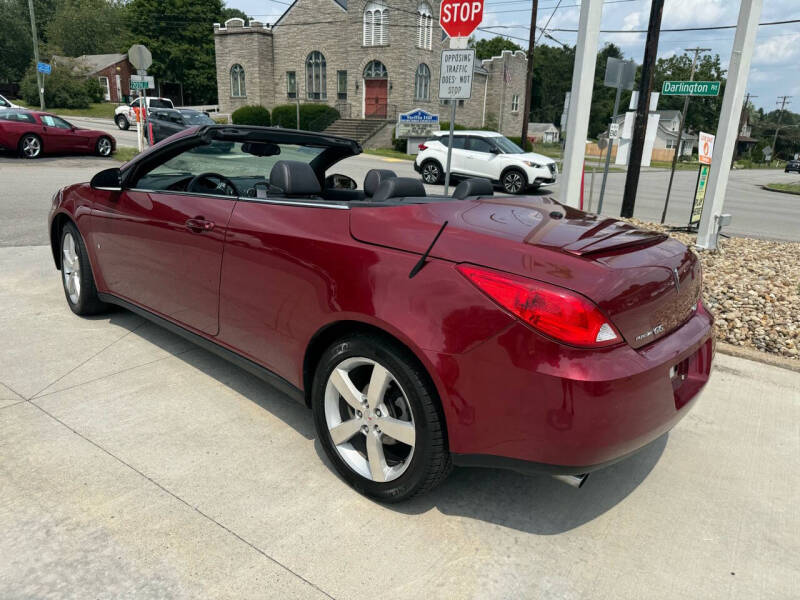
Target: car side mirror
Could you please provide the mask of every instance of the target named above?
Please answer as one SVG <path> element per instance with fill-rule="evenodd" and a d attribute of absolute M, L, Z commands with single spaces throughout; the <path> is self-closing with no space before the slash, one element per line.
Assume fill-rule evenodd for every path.
<path fill-rule="evenodd" d="M 103 170 L 94 175 L 91 180 L 90 183 L 91 188 L 99 190 L 114 191 L 121 191 L 121 173 L 120 169 L 115 167 Z"/>
<path fill-rule="evenodd" d="M 325 189 L 334 189 L 353 190 L 357 189 L 357 184 L 355 180 L 348 176 L 340 174 L 333 174 L 325 177 Z"/>

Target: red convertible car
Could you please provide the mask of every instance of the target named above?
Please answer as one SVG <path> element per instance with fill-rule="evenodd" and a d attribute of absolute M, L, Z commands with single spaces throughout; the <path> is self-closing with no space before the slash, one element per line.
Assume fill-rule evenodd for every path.
<path fill-rule="evenodd" d="M 46 112 L 12 109 L 0 111 L 0 147 L 17 153 L 24 158 L 38 158 L 44 153 L 54 154 L 59 153 L 76 153 L 95 154 L 106 157 L 113 153 L 116 142 L 114 137 L 102 131 L 78 128 L 61 118 Z"/>
<path fill-rule="evenodd" d="M 49 223 L 53 254 L 70 308 L 78 315 L 94 314 L 113 303 L 145 316 L 258 375 L 311 408 L 320 441 L 337 471 L 358 491 L 384 501 L 398 501 L 434 487 L 455 465 L 488 466 L 549 473 L 579 486 L 588 472 L 622 459 L 664 434 L 686 414 L 709 377 L 713 353 L 712 318 L 701 303 L 701 271 L 696 255 L 676 240 L 611 219 L 575 210 L 546 197 L 494 197 L 489 181 L 471 178 L 458 185 L 452 197 L 427 195 L 422 182 L 383 170 L 370 170 L 360 190 L 351 178 L 331 171 L 337 162 L 362 151 L 355 141 L 315 133 L 244 126 L 208 125 L 179 133 L 120 167 L 99 172 L 90 182 L 68 186 L 54 196 Z"/>

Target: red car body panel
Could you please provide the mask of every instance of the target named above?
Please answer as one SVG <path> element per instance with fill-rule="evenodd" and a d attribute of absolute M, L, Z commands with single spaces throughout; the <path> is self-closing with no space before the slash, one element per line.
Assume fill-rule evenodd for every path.
<path fill-rule="evenodd" d="M 24 111 L 33 116 L 34 122 L 0 120 L 0 146 L 12 151 L 16 151 L 23 136 L 29 133 L 39 136 L 42 141 L 42 153 L 77 153 L 94 154 L 97 142 L 100 137 L 110 138 L 112 145 L 112 153 L 117 142 L 113 136 L 103 131 L 78 128 L 67 129 L 49 126 L 42 121 L 42 117 L 55 116 L 50 113 L 35 111 Z"/>
<path fill-rule="evenodd" d="M 498 464 L 502 460 L 551 465 L 562 472 L 580 472 L 615 461 L 665 433 L 687 412 L 709 376 L 713 352 L 712 317 L 699 302 L 700 274 L 695 257 L 680 243 L 605 223 L 618 241 L 598 233 L 603 220 L 540 198 L 466 200 L 392 206 L 331 207 L 181 194 L 94 190 L 85 184 L 65 188 L 54 201 L 50 224 L 62 215 L 75 221 L 86 241 L 98 290 L 126 300 L 271 370 L 300 391 L 308 387 L 306 352 L 316 336 L 335 323 L 356 322 L 384 330 L 409 348 L 429 373 L 441 399 L 450 450 L 459 464 Z M 456 270 L 458 262 L 470 262 L 567 287 L 594 300 L 621 331 L 626 342 L 600 349 L 574 348 L 548 338 L 499 307 Z M 446 219 L 449 224 L 420 273 L 410 280 L 409 273 Z M 214 222 L 213 229 L 197 233 L 185 228 L 187 218 Z M 658 322 L 665 330 L 636 340 L 636 331 L 651 331 Z M 514 225 L 499 228 L 510 207 Z M 600 243 L 600 253 L 586 252 L 584 246 Z"/>

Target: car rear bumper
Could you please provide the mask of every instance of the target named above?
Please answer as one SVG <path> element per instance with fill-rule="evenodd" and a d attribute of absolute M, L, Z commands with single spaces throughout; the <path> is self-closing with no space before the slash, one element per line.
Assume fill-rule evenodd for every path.
<path fill-rule="evenodd" d="M 625 458 L 666 433 L 685 416 L 708 379 L 714 351 L 712 317 L 701 308 L 687 322 L 664 338 L 636 350 L 627 345 L 592 351 L 568 348 L 546 339 L 520 323 L 463 356 L 435 357 L 449 394 L 445 403 L 450 447 L 456 464 L 503 467 L 521 471 L 538 471 L 556 474 L 587 473 Z"/>

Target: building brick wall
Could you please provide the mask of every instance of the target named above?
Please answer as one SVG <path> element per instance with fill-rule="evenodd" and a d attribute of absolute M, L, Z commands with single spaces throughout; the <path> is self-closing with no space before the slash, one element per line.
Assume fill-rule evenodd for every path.
<path fill-rule="evenodd" d="M 321 102 L 336 107 L 344 117 L 359 118 L 364 117 L 364 69 L 373 59 L 382 62 L 388 71 L 388 119 L 395 120 L 398 114 L 418 107 L 440 115 L 443 120 L 449 119 L 449 107 L 442 105 L 437 97 L 441 52 L 448 42 L 442 40 L 438 19 L 439 1 L 427 0 L 433 19 L 431 50 L 417 47 L 417 9 L 420 0 L 394 0 L 389 6 L 388 42 L 381 46 L 363 46 L 363 15 L 367 0 L 349 0 L 347 11 L 333 0 L 297 0 L 272 27 L 253 22 L 246 26 L 240 19 L 231 19 L 223 25 L 214 24 L 218 91 L 220 112 L 230 112 L 243 104 L 261 104 L 270 109 L 280 104 L 296 102 L 287 97 L 287 71 L 296 72 L 298 96 L 301 102 Z M 499 75 L 476 73 L 471 99 L 458 109 L 457 123 L 480 128 L 484 115 L 484 98 L 497 104 L 493 112 L 500 113 L 499 97 L 503 81 L 501 67 Z M 307 97 L 306 59 L 312 51 L 320 51 L 326 59 L 326 98 L 315 100 Z M 513 81 L 505 87 L 521 90 L 524 86 L 525 54 L 509 52 L 500 57 L 508 62 Z M 230 97 L 230 69 L 236 62 L 245 68 L 248 97 L 242 99 Z M 426 63 L 431 74 L 429 99 L 415 99 L 415 74 L 420 63 Z M 504 131 L 518 131 L 521 126 L 520 114 L 510 114 L 509 107 L 504 118 Z M 337 73 L 347 71 L 346 99 L 337 99 Z M 521 60 L 522 78 L 518 83 Z M 506 104 L 510 107 L 511 98 L 509 93 Z"/>
<path fill-rule="evenodd" d="M 94 73 L 92 76 L 98 78 L 103 77 L 107 77 L 109 81 L 110 102 L 119 103 L 123 102 L 122 96 L 128 95 L 130 87 L 130 75 L 136 71 L 126 58 L 124 60 L 109 66 Z M 116 75 L 120 75 L 120 87 L 121 95 L 117 94 Z"/>

